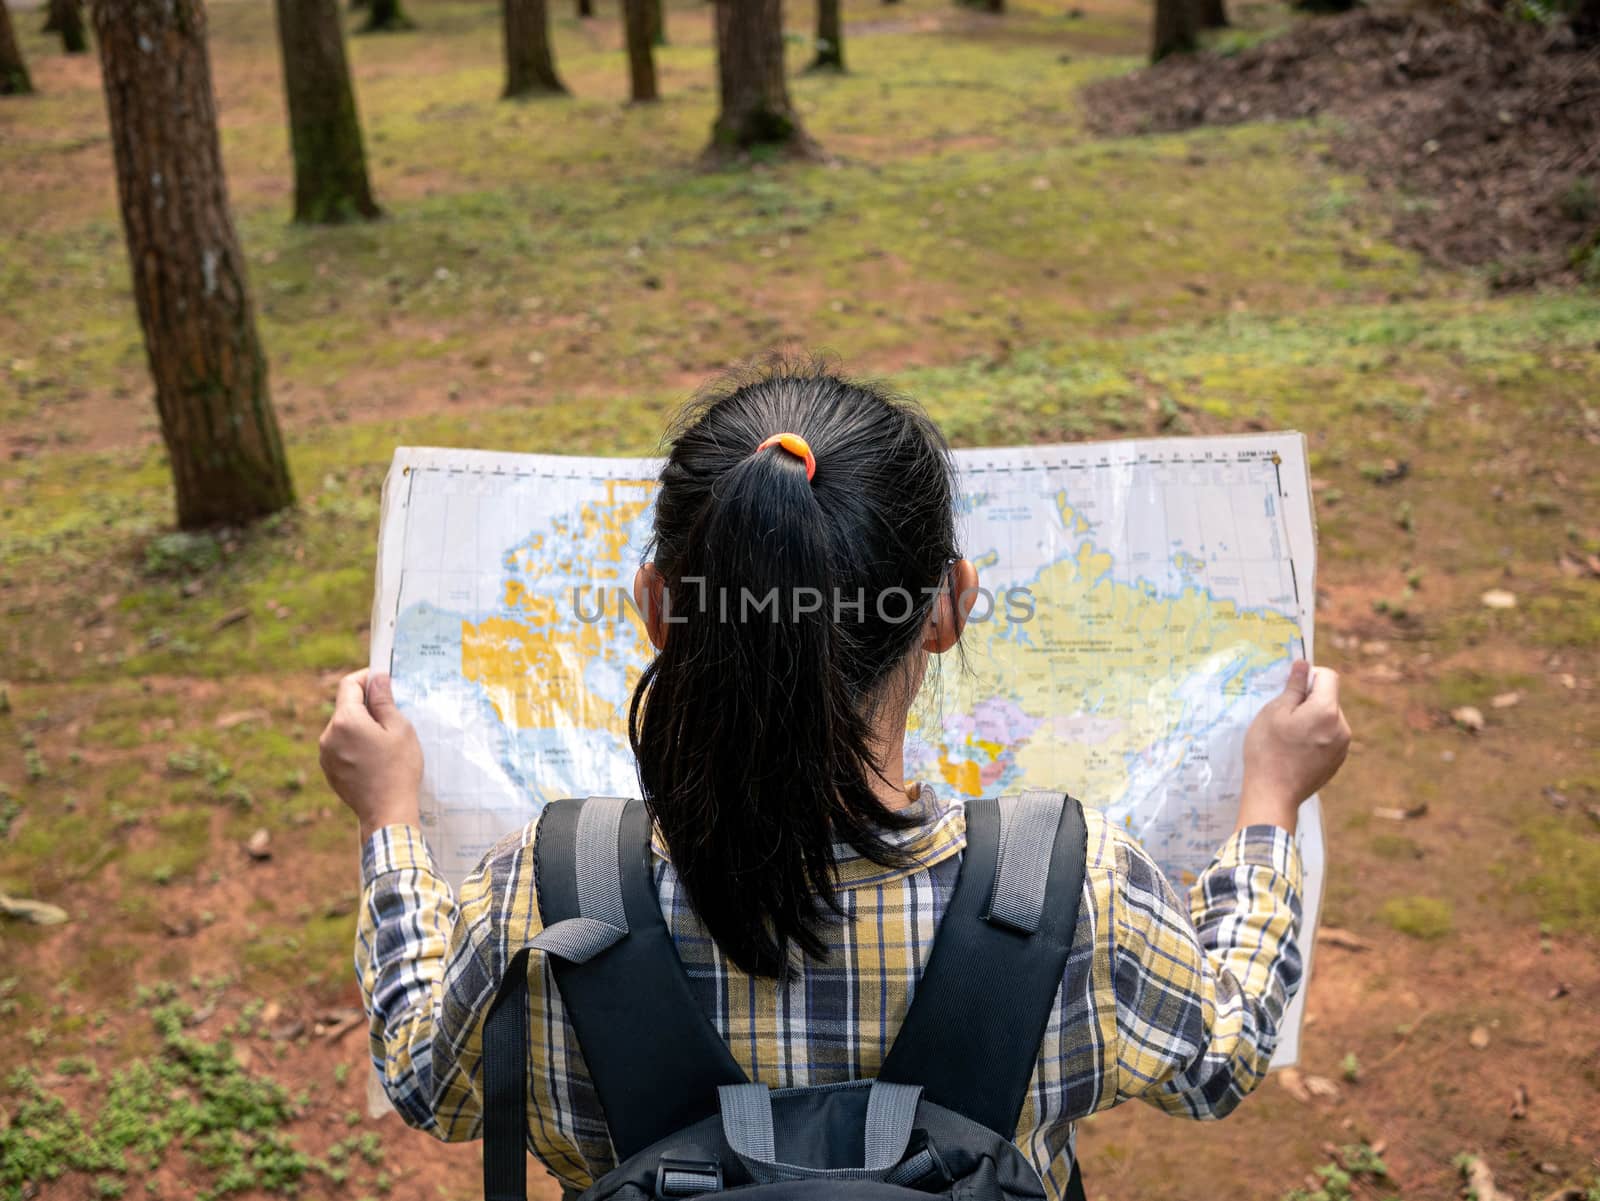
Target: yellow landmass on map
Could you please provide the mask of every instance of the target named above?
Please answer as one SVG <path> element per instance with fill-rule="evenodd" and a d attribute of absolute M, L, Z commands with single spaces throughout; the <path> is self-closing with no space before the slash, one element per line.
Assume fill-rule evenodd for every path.
<path fill-rule="evenodd" d="M 1111 579 L 1112 556 L 1085 541 L 1075 554 L 1047 567 L 1029 587 L 1036 607 L 1032 620 L 1014 626 L 1000 620 L 970 626 L 967 641 L 972 669 L 958 684 L 953 708 L 968 713 L 983 696 L 1011 696 L 1027 714 L 1045 721 L 1014 749 L 1016 762 L 1030 786 L 1066 787 L 1090 802 L 1120 797 L 1127 785 L 1127 754 L 1163 745 L 1176 762 L 1186 750 L 1166 737 L 1184 715 L 1180 687 L 1197 677 L 1231 678 L 1225 694 L 1237 695 L 1244 690 L 1241 677 L 1280 661 L 1299 636 L 1294 620 L 1271 612 L 1247 611 L 1195 588 L 1167 598 L 1144 586 Z M 971 736 L 961 747 L 947 747 L 940 759 L 940 772 L 951 786 L 969 796 L 983 792 L 979 773 L 1005 749 Z M 1059 512 L 1066 530 L 1082 532 L 1086 523 L 1064 504 Z"/>
<path fill-rule="evenodd" d="M 626 706 L 595 695 L 584 683 L 585 670 L 602 659 L 622 666 L 630 693 L 649 654 L 645 631 L 634 610 L 622 605 L 621 567 L 630 524 L 649 506 L 653 483 L 608 479 L 602 499 L 581 508 L 576 530 L 563 521 L 552 522 L 552 531 L 570 548 L 552 559 L 546 534 L 534 534 L 507 553 L 503 603 L 510 614 L 461 623 L 461 675 L 483 687 L 501 722 L 511 729 L 558 728 L 605 730 L 626 739 Z M 581 601 L 587 613 L 604 612 L 600 621 L 578 621 L 574 599 L 534 591 L 529 585 L 555 573 L 599 585 L 586 591 Z"/>

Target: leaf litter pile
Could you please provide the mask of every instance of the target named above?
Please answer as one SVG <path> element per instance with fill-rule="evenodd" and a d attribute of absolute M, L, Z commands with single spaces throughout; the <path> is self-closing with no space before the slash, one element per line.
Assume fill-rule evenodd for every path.
<path fill-rule="evenodd" d="M 1486 267 L 1497 288 L 1515 288 L 1562 277 L 1600 283 L 1600 47 L 1579 48 L 1571 30 L 1455 6 L 1443 11 L 1380 8 L 1305 20 L 1286 34 L 1234 54 L 1215 51 L 1171 58 L 1134 74 L 1093 84 L 1086 92 L 1092 127 L 1101 134 L 1126 135 L 1253 121 L 1337 117 L 1329 153 L 1340 166 L 1360 171 L 1392 196 L 1396 238 L 1442 264 Z"/>

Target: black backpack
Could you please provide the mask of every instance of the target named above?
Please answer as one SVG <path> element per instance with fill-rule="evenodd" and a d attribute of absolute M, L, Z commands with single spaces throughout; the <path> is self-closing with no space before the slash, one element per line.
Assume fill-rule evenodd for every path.
<path fill-rule="evenodd" d="M 540 819 L 534 852 L 543 932 L 514 956 L 486 1022 L 484 1045 L 484 1177 L 486 1201 L 526 1201 L 528 950 L 546 953 L 604 1112 L 618 1166 L 582 1193 L 580 1201 L 661 1201 L 727 1191 L 750 1201 L 913 1201 L 931 1196 L 974 1201 L 1040 1201 L 1049 1195 L 1032 1165 L 1011 1141 L 1076 929 L 1084 872 L 1086 834 L 1080 805 L 1061 793 L 1029 792 L 1017 797 L 967 803 L 967 846 L 954 890 L 908 1013 L 876 1080 L 772 1092 L 748 1081 L 693 996 L 659 907 L 651 875 L 650 823 L 642 802 L 601 797 L 552 803 Z M 1067 1201 L 1084 1197 L 1075 1165 Z"/>

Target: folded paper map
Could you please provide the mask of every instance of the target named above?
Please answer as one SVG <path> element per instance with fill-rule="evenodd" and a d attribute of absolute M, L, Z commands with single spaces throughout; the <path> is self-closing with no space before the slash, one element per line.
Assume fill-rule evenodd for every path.
<path fill-rule="evenodd" d="M 1244 732 L 1257 709 L 1281 689 L 1293 658 L 1311 655 L 1316 543 L 1303 438 L 1290 432 L 959 451 L 963 552 L 977 565 L 983 589 L 964 638 L 966 665 L 948 655 L 932 670 L 906 730 L 906 775 L 970 799 L 1037 787 L 1062 789 L 1104 810 L 1147 848 L 1181 893 L 1234 828 Z M 457 884 L 498 838 L 521 827 L 551 798 L 638 793 L 626 727 L 629 695 L 652 652 L 628 592 L 648 542 L 658 462 L 401 447 L 385 482 L 372 631 L 372 666 L 392 673 L 398 701 L 417 727 L 426 752 L 423 827 L 441 870 Z M 1324 871 L 1320 813 L 1314 800 L 1303 810 L 1300 841 L 1307 869 L 1301 948 L 1309 960 Z M 1304 992 L 1286 1017 L 1275 1065 L 1297 1062 Z"/>

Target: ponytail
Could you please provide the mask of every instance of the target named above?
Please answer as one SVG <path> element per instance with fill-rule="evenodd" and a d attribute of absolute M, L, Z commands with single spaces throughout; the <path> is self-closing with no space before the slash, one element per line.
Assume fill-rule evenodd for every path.
<path fill-rule="evenodd" d="M 667 585 L 666 643 L 639 682 L 630 711 L 630 732 L 644 794 L 692 906 L 723 953 L 751 975 L 781 976 L 795 949 L 812 958 L 825 954 L 823 923 L 842 912 L 834 874 L 835 844 L 842 842 L 882 865 L 900 865 L 905 857 L 885 835 L 915 821 L 882 805 L 872 785 L 883 769 L 872 744 L 875 707 L 918 639 L 954 544 L 949 456 L 935 428 L 919 412 L 877 391 L 820 374 L 787 373 L 699 400 L 677 431 L 657 496 L 654 560 Z M 781 448 L 754 450 L 774 433 L 800 433 L 816 454 L 816 477 L 808 482 L 806 464 Z M 876 604 L 886 588 L 903 591 L 905 603 Z"/>

